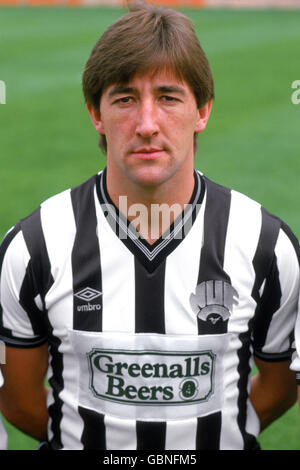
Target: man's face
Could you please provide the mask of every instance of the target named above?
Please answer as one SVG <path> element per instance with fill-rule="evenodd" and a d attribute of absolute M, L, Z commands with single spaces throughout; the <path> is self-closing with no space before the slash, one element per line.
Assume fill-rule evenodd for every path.
<path fill-rule="evenodd" d="M 107 144 L 107 166 L 113 178 L 127 178 L 138 185 L 147 186 L 153 186 L 161 184 L 174 175 L 179 170 L 184 171 L 193 167 L 194 152 L 193 145 L 194 133 L 203 131 L 209 117 L 211 102 L 199 110 L 197 106 L 195 96 L 187 83 L 178 80 L 173 73 L 161 72 L 154 75 L 150 73 L 142 75 L 136 75 L 127 83 L 123 85 L 112 85 L 105 90 L 101 97 L 100 110 L 95 110 L 88 106 L 92 120 L 97 131 L 106 136 Z"/>

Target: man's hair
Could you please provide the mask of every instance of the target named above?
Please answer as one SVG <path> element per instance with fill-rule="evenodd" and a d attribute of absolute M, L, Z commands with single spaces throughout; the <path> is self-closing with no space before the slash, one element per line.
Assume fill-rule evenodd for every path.
<path fill-rule="evenodd" d="M 209 63 L 196 35 L 191 20 L 180 12 L 173 9 L 153 6 L 139 0 L 140 1 L 129 2 L 129 12 L 113 23 L 103 34 L 93 48 L 84 69 L 83 78 L 83 91 L 86 102 L 96 109 L 99 109 L 102 93 L 111 85 L 128 83 L 135 74 L 172 70 L 177 78 L 188 83 L 194 93 L 198 108 L 200 108 L 210 100 L 214 98 L 214 83 Z M 101 136 L 99 146 L 106 153 L 107 145 L 105 136 Z M 194 143 L 196 147 L 197 142 L 195 133 Z"/>

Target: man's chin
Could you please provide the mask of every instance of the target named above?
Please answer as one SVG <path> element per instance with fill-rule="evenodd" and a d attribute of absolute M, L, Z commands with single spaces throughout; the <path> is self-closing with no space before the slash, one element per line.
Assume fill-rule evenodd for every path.
<path fill-rule="evenodd" d="M 128 176 L 135 184 L 145 188 L 154 188 L 159 186 L 168 180 L 171 176 L 171 172 L 160 168 L 147 167 L 149 168 L 141 168 L 134 171 L 130 171 Z"/>

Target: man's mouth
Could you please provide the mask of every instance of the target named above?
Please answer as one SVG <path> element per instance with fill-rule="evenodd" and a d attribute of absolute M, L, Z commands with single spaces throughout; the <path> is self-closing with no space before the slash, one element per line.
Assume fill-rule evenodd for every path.
<path fill-rule="evenodd" d="M 163 149 L 162 148 L 154 147 L 150 147 L 144 146 L 146 147 L 141 147 L 134 150 L 132 153 L 135 158 L 138 158 L 148 160 L 155 159 L 160 157 L 163 151 Z"/>

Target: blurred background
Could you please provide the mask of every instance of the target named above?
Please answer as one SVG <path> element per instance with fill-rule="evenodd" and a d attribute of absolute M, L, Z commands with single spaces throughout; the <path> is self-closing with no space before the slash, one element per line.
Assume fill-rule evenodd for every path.
<path fill-rule="evenodd" d="M 263 204 L 266 209 L 285 220 L 300 240 L 299 178 L 300 172 L 299 136 L 300 121 L 300 93 L 292 86 L 300 77 L 300 0 L 203 0 L 153 1 L 149 3 L 168 5 L 181 10 L 192 18 L 198 36 L 211 64 L 215 80 L 216 96 L 210 121 L 204 133 L 200 135 L 196 166 L 210 178 L 219 183 L 244 193 Z M 81 77 L 84 66 L 93 45 L 108 26 L 125 12 L 124 2 L 115 0 L 0 0 L 0 84 L 5 84 L 0 93 L 0 237 L 21 218 L 29 214 L 45 199 L 67 188 L 78 185 L 105 166 L 105 157 L 98 148 L 98 137 L 89 119 L 81 91 Z M 300 450 L 300 430 L 298 410 L 296 404 L 291 410 L 261 434 L 260 441 L 263 449 Z M 7 424 L 10 449 L 34 449 L 37 443 Z"/>

